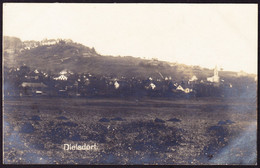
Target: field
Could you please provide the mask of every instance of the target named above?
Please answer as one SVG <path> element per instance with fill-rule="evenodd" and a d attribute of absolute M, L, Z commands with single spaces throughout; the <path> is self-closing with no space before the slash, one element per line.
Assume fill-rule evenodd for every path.
<path fill-rule="evenodd" d="M 6 98 L 3 103 L 4 112 L 3 116 L 4 122 L 4 164 L 11 164 L 124 164 L 217 164 L 256 164 L 256 130 L 257 122 L 256 101 L 244 99 L 204 98 L 179 100 L 157 99 L 103 99 L 61 98 L 24 97 L 20 98 Z M 64 150 L 64 144 L 83 145 L 84 143 L 88 145 L 96 144 L 98 150 Z"/>

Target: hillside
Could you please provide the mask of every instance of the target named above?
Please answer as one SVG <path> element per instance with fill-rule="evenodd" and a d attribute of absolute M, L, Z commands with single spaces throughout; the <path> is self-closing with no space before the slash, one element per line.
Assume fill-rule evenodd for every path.
<path fill-rule="evenodd" d="M 35 46 L 25 50 L 26 45 L 33 46 L 32 44 L 24 43 L 20 43 L 21 40 L 17 38 L 4 37 L 5 48 L 4 57 L 4 65 L 8 67 L 18 67 L 22 65 L 26 65 L 30 67 L 54 73 L 58 73 L 65 69 L 78 73 L 89 73 L 97 75 L 120 77 L 122 76 L 129 77 L 137 77 L 144 78 L 151 77 L 156 78 L 167 77 L 171 77 L 175 80 L 187 80 L 195 75 L 200 79 L 205 79 L 205 78 L 213 75 L 213 70 L 208 69 L 195 66 L 188 66 L 183 64 L 171 63 L 163 61 L 142 59 L 129 56 L 123 57 L 103 56 L 97 53 L 94 48 L 90 48 L 80 44 L 69 41 L 65 41 L 61 40 L 56 43 L 49 45 L 33 45 Z M 219 73 L 220 77 L 225 78 L 234 77 L 238 74 L 234 72 L 220 71 Z M 33 43 L 37 43 L 34 40 Z"/>
<path fill-rule="evenodd" d="M 22 48 L 22 42 L 19 38 L 15 37 L 4 36 L 3 40 L 3 44 L 4 50 L 9 49 L 18 49 Z"/>

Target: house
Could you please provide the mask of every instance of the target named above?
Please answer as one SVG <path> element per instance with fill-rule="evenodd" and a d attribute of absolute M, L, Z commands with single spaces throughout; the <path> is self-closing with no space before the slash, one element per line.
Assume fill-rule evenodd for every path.
<path fill-rule="evenodd" d="M 25 50 L 30 50 L 32 48 L 30 47 L 24 47 Z"/>
<path fill-rule="evenodd" d="M 147 86 L 145 86 L 146 89 L 150 89 L 154 90 L 156 87 L 157 86 L 153 83 L 151 83 Z"/>
<path fill-rule="evenodd" d="M 66 43 L 72 43 L 74 42 L 70 39 L 64 39 L 62 40 Z"/>
<path fill-rule="evenodd" d="M 15 52 L 15 50 L 13 49 L 5 49 L 4 51 L 9 54 L 14 54 Z"/>
<path fill-rule="evenodd" d="M 32 80 L 38 80 L 40 77 L 41 76 L 43 75 L 37 70 L 34 71 L 29 72 L 26 76 L 25 74 L 25 78 L 27 79 Z"/>
<path fill-rule="evenodd" d="M 189 78 L 189 82 L 193 82 L 198 80 L 198 79 L 194 74 L 191 78 L 190 80 Z"/>
<path fill-rule="evenodd" d="M 188 84 L 192 84 L 197 83 L 198 79 L 194 74 L 188 81 Z"/>
<path fill-rule="evenodd" d="M 20 86 L 19 86 L 21 90 L 20 91 L 20 96 L 25 95 L 31 95 L 35 94 L 38 95 L 42 95 L 45 88 L 47 88 L 47 86 L 45 84 L 41 83 L 24 82 L 23 82 Z"/>
<path fill-rule="evenodd" d="M 153 83 L 152 82 L 149 86 L 153 91 L 156 87 L 157 86 Z"/>
<path fill-rule="evenodd" d="M 193 90 L 189 88 L 185 88 L 185 90 L 181 85 L 177 85 L 179 86 L 176 88 L 177 91 L 181 91 L 185 93 L 189 93 L 193 91 Z"/>
<path fill-rule="evenodd" d="M 214 83 L 219 83 L 220 78 L 219 78 L 218 74 L 217 65 L 214 70 L 214 76 L 210 77 L 207 78 L 207 81 Z"/>
<path fill-rule="evenodd" d="M 44 77 L 48 77 L 48 74 L 47 73 L 43 73 Z"/>
<path fill-rule="evenodd" d="M 60 42 L 60 40 L 50 39 L 45 39 L 41 41 L 41 45 L 54 45 Z"/>
<path fill-rule="evenodd" d="M 28 82 L 24 82 L 20 85 L 23 87 L 27 87 L 38 88 L 42 88 L 47 87 L 45 84 L 41 83 L 34 83 Z"/>
<path fill-rule="evenodd" d="M 39 95 L 43 94 L 43 91 L 37 90 L 36 89 L 36 94 L 40 94 Z"/>
<path fill-rule="evenodd" d="M 23 44 L 23 49 L 29 49 L 34 48 L 39 46 L 40 42 L 34 41 L 24 41 Z"/>
<path fill-rule="evenodd" d="M 61 75 L 58 77 L 52 78 L 55 80 L 61 80 L 65 81 L 69 78 L 68 77 L 62 74 L 63 75 Z"/>
<path fill-rule="evenodd" d="M 180 85 L 175 89 L 177 90 L 184 91 L 183 87 Z"/>
<path fill-rule="evenodd" d="M 64 75 L 68 73 L 66 69 L 65 69 L 61 71 L 60 74 L 60 75 Z"/>
<path fill-rule="evenodd" d="M 115 89 L 117 89 L 121 86 L 120 85 L 116 80 L 114 84 Z"/>

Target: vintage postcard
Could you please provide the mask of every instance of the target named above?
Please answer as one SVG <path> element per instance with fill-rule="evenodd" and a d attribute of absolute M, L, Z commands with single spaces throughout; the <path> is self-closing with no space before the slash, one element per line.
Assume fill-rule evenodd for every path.
<path fill-rule="evenodd" d="M 2 56 L 3 88 L 3 164 L 47 164 L 116 165 L 257 165 L 257 44 L 257 4 L 114 4 L 38 3 L 3 3 L 3 51 Z"/>

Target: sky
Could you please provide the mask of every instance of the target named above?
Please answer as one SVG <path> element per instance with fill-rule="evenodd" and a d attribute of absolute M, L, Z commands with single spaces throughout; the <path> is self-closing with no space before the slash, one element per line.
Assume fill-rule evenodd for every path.
<path fill-rule="evenodd" d="M 19 38 L 23 41 L 28 40 L 42 40 L 45 38 L 52 39 L 54 38 L 71 39 L 75 42 L 83 44 L 89 47 L 94 47 L 98 53 L 103 55 L 124 56 L 131 56 L 149 59 L 154 58 L 167 61 L 199 66 L 213 69 L 216 65 L 220 68 L 231 71 L 241 71 L 257 74 L 257 8 L 257 4 L 148 4 L 84 4 L 38 3 L 3 3 L 3 35 L 8 36 L 14 36 Z"/>

